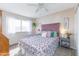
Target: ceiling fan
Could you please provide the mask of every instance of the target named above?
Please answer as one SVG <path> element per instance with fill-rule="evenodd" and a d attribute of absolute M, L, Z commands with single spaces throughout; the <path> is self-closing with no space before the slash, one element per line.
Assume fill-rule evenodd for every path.
<path fill-rule="evenodd" d="M 28 4 L 28 6 L 34 6 L 38 8 L 34 11 L 37 12 L 38 12 L 43 9 L 46 11 L 48 11 L 48 10 L 45 5 L 44 3 L 40 3 L 36 4 Z"/>

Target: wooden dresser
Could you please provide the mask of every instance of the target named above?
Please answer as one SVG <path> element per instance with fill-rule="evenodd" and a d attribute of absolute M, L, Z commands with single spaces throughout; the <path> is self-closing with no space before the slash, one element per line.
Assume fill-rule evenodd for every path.
<path fill-rule="evenodd" d="M 9 54 L 9 42 L 8 38 L 4 35 L 3 36 L 2 27 L 2 11 L 0 9 L 0 56 L 8 56 Z"/>

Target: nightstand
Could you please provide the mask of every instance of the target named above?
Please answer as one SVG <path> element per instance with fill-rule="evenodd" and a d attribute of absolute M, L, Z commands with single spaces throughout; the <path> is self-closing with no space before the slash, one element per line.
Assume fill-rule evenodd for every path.
<path fill-rule="evenodd" d="M 60 46 L 63 47 L 70 48 L 70 39 L 66 38 L 60 38 Z"/>

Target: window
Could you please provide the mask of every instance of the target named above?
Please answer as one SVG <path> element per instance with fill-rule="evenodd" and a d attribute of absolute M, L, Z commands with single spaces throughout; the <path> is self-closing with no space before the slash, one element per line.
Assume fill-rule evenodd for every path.
<path fill-rule="evenodd" d="M 7 22 L 8 26 L 7 25 L 8 29 L 8 33 L 14 33 L 22 31 L 20 29 L 20 25 L 21 21 L 14 18 L 11 18 L 9 17 Z"/>
<path fill-rule="evenodd" d="M 8 17 L 6 21 L 7 21 L 7 25 L 8 31 L 7 29 L 8 34 L 10 34 L 18 32 L 31 32 L 32 29 L 30 28 L 32 28 L 31 23 L 31 21 L 29 20 L 20 20 L 12 17 Z"/>

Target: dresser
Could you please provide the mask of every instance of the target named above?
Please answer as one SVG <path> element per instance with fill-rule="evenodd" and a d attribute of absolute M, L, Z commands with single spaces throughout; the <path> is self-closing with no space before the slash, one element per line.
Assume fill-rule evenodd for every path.
<path fill-rule="evenodd" d="M 2 29 L 3 31 L 2 26 L 3 20 L 2 22 L 3 18 L 2 19 L 3 14 L 2 16 L 3 11 L 0 10 L 0 56 L 8 56 L 9 54 L 9 39 L 4 35 Z"/>

